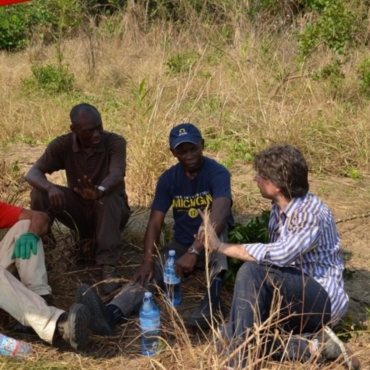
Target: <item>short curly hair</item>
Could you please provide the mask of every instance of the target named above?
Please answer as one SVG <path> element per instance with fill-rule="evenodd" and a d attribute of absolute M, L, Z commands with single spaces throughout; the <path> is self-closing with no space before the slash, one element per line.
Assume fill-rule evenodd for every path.
<path fill-rule="evenodd" d="M 281 193 L 288 199 L 304 196 L 309 191 L 308 174 L 308 165 L 302 153 L 296 148 L 287 144 L 282 145 L 275 145 L 260 152 L 256 157 L 254 161 L 254 167 L 258 174 L 260 176 L 265 179 L 269 179 L 272 183 L 281 189 Z"/>

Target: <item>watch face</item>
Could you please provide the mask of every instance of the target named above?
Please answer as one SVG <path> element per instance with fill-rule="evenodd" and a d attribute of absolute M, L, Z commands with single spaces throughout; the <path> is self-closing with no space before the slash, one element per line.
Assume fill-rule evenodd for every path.
<path fill-rule="evenodd" d="M 189 252 L 190 254 L 194 254 L 199 255 L 199 252 L 195 249 L 196 248 L 192 246 L 192 247 L 189 248 Z"/>

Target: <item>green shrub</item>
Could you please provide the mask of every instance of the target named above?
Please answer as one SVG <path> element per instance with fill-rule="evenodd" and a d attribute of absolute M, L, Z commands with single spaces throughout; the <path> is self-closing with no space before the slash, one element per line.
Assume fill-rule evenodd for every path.
<path fill-rule="evenodd" d="M 228 242 L 237 244 L 258 243 L 267 243 L 269 239 L 268 226 L 270 211 L 266 210 L 261 213 L 261 215 L 254 217 L 244 224 L 238 223 L 235 226 L 228 234 Z M 234 258 L 228 258 L 228 263 L 229 267 L 226 278 L 226 284 L 231 285 L 235 283 L 236 276 L 239 268 L 244 262 Z"/>
<path fill-rule="evenodd" d="M 37 12 L 36 13 L 34 5 L 27 4 L 21 5 L 14 6 L 8 6 L 0 7 L 0 49 L 11 50 L 24 48 L 28 44 L 29 40 L 32 36 L 32 28 L 39 24 L 40 26 L 49 22 L 48 15 L 41 11 Z"/>
<path fill-rule="evenodd" d="M 190 52 L 184 52 L 177 54 L 174 56 L 169 58 L 167 62 L 165 62 L 166 67 L 167 66 L 169 74 L 188 73 L 191 69 L 193 65 L 197 62 L 199 58 L 199 54 L 198 53 L 189 51 Z"/>
<path fill-rule="evenodd" d="M 252 0 L 249 3 L 248 15 L 253 19 L 258 20 L 262 17 L 267 19 L 278 18 L 281 20 L 283 20 L 282 25 L 287 22 L 291 23 L 294 15 L 298 13 L 304 9 L 305 0 L 286 0 L 282 1 L 270 0 Z"/>
<path fill-rule="evenodd" d="M 21 49 L 28 45 L 35 36 L 42 40 L 47 31 L 54 41 L 55 40 L 66 35 L 70 35 L 72 30 L 76 28 L 84 19 L 84 15 L 82 5 L 80 1 L 72 0 L 35 0 L 25 4 L 20 4 L 0 7 L 0 49 L 11 50 Z"/>
<path fill-rule="evenodd" d="M 360 81 L 360 88 L 362 92 L 365 96 L 370 97 L 370 59 L 369 57 L 365 57 L 362 62 L 358 65 L 357 69 L 357 73 L 359 77 Z"/>
<path fill-rule="evenodd" d="M 307 10 L 311 10 L 316 16 L 312 22 L 308 23 L 303 32 L 299 35 L 300 47 L 300 52 L 303 57 L 310 55 L 318 45 L 323 44 L 339 54 L 343 54 L 346 46 L 349 41 L 353 39 L 354 33 L 357 26 L 357 16 L 348 6 L 348 2 L 344 0 L 311 0 L 306 2 Z"/>
<path fill-rule="evenodd" d="M 353 179 L 354 180 L 359 180 L 361 177 L 361 173 L 357 168 L 350 166 L 346 168 L 344 168 L 344 175 Z"/>
<path fill-rule="evenodd" d="M 69 92 L 73 90 L 73 86 L 75 78 L 73 74 L 69 70 L 68 66 L 63 65 L 57 66 L 51 63 L 45 65 L 33 65 L 31 68 L 33 74 L 33 78 L 23 80 L 24 86 L 28 88 L 38 88 L 48 92 L 55 93 Z"/>
<path fill-rule="evenodd" d="M 337 59 L 330 63 L 328 64 L 318 71 L 313 74 L 312 78 L 317 81 L 321 80 L 325 80 L 329 81 L 331 87 L 335 89 L 336 89 L 342 85 L 343 85 L 345 79 L 345 75 L 342 70 L 342 63 Z"/>

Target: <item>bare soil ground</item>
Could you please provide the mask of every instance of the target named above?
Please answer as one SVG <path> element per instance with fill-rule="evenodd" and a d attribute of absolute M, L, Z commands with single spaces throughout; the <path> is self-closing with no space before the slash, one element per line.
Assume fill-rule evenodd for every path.
<path fill-rule="evenodd" d="M 330 207 L 337 221 L 338 229 L 342 239 L 342 248 L 346 266 L 345 282 L 350 301 L 348 316 L 344 325 L 348 345 L 361 359 L 362 369 L 370 369 L 370 333 L 369 328 L 370 306 L 370 248 L 368 244 L 370 237 L 369 219 L 370 213 L 370 176 L 364 176 L 358 181 L 345 178 L 311 176 L 310 180 L 311 190 L 323 199 Z M 173 347 L 178 358 L 174 362 L 173 353 L 161 357 L 161 365 L 146 358 L 141 357 L 139 351 L 139 333 L 137 329 L 137 321 L 135 316 L 117 328 L 114 336 L 107 338 L 92 337 L 90 346 L 82 355 L 72 351 L 65 345 L 55 348 L 49 347 L 31 336 L 22 338 L 32 343 L 36 353 L 30 365 L 23 368 L 88 369 L 144 369 L 155 368 L 180 369 L 195 368 L 186 364 L 186 358 L 176 349 L 185 345 L 186 340 L 168 333 L 169 344 Z M 73 303 L 75 289 L 82 283 L 94 284 L 98 279 L 98 272 L 92 261 L 82 262 L 76 259 L 76 239 L 74 235 L 62 228 L 54 228 L 59 243 L 57 248 L 46 251 L 50 283 L 52 287 L 56 306 L 66 309 Z M 253 181 L 253 169 L 249 166 L 241 165 L 232 170 L 234 201 L 237 221 L 241 222 L 269 207 L 269 202 L 261 199 Z M 141 241 L 148 217 L 148 210 L 139 208 L 132 204 L 134 211 L 133 217 L 123 234 L 124 245 L 120 262 L 120 272 L 123 282 L 128 281 L 141 261 L 142 253 Z M 23 144 L 17 144 L 0 150 L 0 158 L 11 163 L 17 161 L 22 171 L 26 171 L 43 150 L 43 147 L 33 147 Z M 183 286 L 184 302 L 177 311 L 183 319 L 197 306 L 205 291 L 203 273 L 197 273 Z M 14 322 L 6 313 L 0 313 L 0 331 L 14 336 L 11 329 Z M 207 335 L 194 331 L 187 331 L 188 336 L 196 348 L 200 346 L 195 344 L 204 341 Z M 162 323 L 169 323 L 173 318 L 174 312 L 163 309 Z M 223 294 L 228 309 L 232 294 L 231 289 L 226 289 Z M 63 174 L 55 174 L 53 180 L 64 184 Z M 24 192 L 21 202 L 24 206 L 28 206 L 28 192 Z M 20 368 L 20 365 L 7 362 L 4 368 Z M 186 330 L 181 327 L 172 328 L 176 333 Z M 166 222 L 171 226 L 171 217 Z"/>

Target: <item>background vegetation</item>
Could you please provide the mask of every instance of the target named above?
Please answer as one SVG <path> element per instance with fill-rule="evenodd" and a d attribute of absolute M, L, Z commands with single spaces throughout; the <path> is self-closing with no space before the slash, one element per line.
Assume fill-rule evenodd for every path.
<path fill-rule="evenodd" d="M 236 175 L 245 164 L 250 163 L 257 152 L 273 143 L 289 142 L 303 151 L 314 173 L 319 175 L 332 174 L 359 179 L 369 171 L 369 99 L 370 95 L 369 4 L 367 0 L 137 0 L 34 0 L 28 3 L 0 8 L 0 103 L 1 119 L 0 144 L 4 147 L 13 143 L 46 144 L 55 137 L 69 130 L 68 114 L 72 106 L 83 101 L 93 104 L 101 111 L 106 129 L 120 133 L 128 139 L 128 160 L 127 181 L 131 205 L 146 207 L 151 201 L 157 177 L 173 161 L 168 150 L 167 136 L 170 128 L 183 121 L 193 122 L 201 129 L 206 140 L 207 153 L 224 163 Z M 245 191 L 248 186 L 240 175 L 233 177 L 238 179 L 235 206 L 236 212 L 244 212 L 251 203 L 254 193 Z M 212 347 L 202 347 L 189 355 L 194 366 L 203 358 L 206 364 L 220 365 L 212 355 Z M 169 364 L 189 361 L 175 348 L 166 360 Z M 10 173 L 18 173 L 17 163 L 4 164 L 3 179 Z M 234 231 L 233 237 L 240 241 L 249 224 Z M 180 337 L 179 344 L 189 345 L 189 337 Z M 152 362 L 152 366 L 162 368 L 158 363 Z M 9 186 L 19 186 L 10 181 Z"/>
<path fill-rule="evenodd" d="M 0 92 L 3 129 L 0 134 L 1 145 L 20 140 L 35 143 L 46 143 L 68 129 L 68 112 L 75 103 L 85 101 L 95 104 L 102 112 L 106 128 L 123 134 L 129 141 L 129 165 L 128 182 L 132 181 L 136 204 L 146 205 L 150 201 L 157 176 L 168 165 L 167 134 L 171 126 L 183 121 L 191 121 L 200 126 L 206 138 L 208 150 L 230 168 L 241 162 L 250 162 L 257 151 L 274 142 L 288 142 L 301 148 L 316 173 L 331 173 L 358 178 L 369 169 L 369 132 L 370 60 L 368 49 L 369 31 L 368 2 L 359 0 L 348 2 L 341 0 L 229 1 L 225 0 L 129 1 L 35 0 L 25 4 L 0 8 L 0 35 L 1 88 Z"/>

